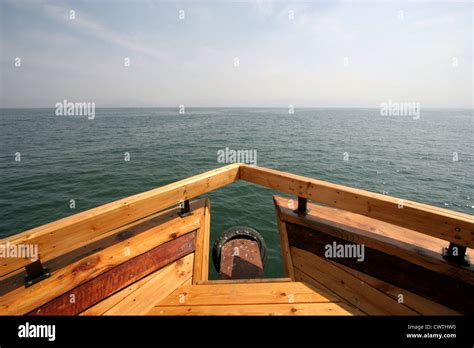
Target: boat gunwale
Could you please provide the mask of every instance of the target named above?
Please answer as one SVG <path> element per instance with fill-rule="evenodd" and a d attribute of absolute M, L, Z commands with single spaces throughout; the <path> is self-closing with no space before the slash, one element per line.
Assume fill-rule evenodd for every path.
<path fill-rule="evenodd" d="M 463 246 L 474 248 L 474 216 L 466 214 L 403 199 L 403 209 L 399 209 L 400 199 L 363 190 L 266 168 L 238 163 L 228 165 L 160 187 L 131 196 L 72 215 L 0 240 L 0 243 L 20 244 L 25 243 L 39 243 L 41 257 L 49 257 L 55 253 L 69 251 L 67 250 L 54 250 L 54 239 L 68 238 L 72 236 L 76 237 L 76 243 L 71 247 L 76 248 L 88 243 L 90 239 L 159 211 L 175 206 L 182 200 L 188 200 L 228 185 L 238 180 L 242 180 L 255 184 L 344 210 L 370 217 Z M 22 267 L 29 263 L 28 258 L 15 263 L 14 269 L 8 262 L 3 264 L 0 276 Z"/>

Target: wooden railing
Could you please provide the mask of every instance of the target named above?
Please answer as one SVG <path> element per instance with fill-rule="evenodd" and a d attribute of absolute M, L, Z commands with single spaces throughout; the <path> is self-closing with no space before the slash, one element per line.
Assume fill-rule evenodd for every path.
<path fill-rule="evenodd" d="M 246 165 L 241 165 L 239 177 L 243 180 L 282 192 L 309 199 L 313 201 L 387 222 L 470 248 L 474 248 L 474 216 L 428 205 L 340 185 L 265 168 Z"/>
<path fill-rule="evenodd" d="M 51 259 L 64 253 L 88 244 L 89 240 L 109 231 L 164 209 L 177 205 L 181 201 L 191 199 L 229 184 L 237 180 L 240 164 L 232 164 L 161 187 L 106 204 L 38 227 L 4 239 L 0 240 L 0 244 L 6 243 L 19 244 L 38 244 L 41 261 Z M 1 262 L 0 277 L 16 270 L 30 263 L 30 259 L 8 259 L 8 262 Z"/>
<path fill-rule="evenodd" d="M 50 259 L 63 253 L 87 244 L 89 240 L 109 231 L 177 204 L 181 201 L 188 200 L 232 183 L 240 179 L 256 184 L 341 209 L 364 215 L 400 226 L 470 248 L 474 248 L 474 218 L 470 215 L 361 190 L 265 168 L 240 164 L 233 164 L 198 175 L 152 190 L 132 196 L 70 216 L 1 240 L 0 243 L 26 244 L 38 244 L 41 259 Z M 9 259 L 9 262 L 1 262 L 0 277 L 16 270 L 30 263 L 29 259 Z"/>

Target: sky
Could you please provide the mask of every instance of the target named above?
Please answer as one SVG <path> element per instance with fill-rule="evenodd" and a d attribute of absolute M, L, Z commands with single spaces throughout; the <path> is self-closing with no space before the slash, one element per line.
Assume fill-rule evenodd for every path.
<path fill-rule="evenodd" d="M 93 102 L 99 107 L 236 107 L 378 107 L 386 101 L 420 103 L 421 107 L 473 108 L 473 5 L 471 1 L 350 1 L 151 1 L 98 0 L 94 1 L 46 1 L 0 0 L 0 107 L 52 107 L 60 101 Z"/>

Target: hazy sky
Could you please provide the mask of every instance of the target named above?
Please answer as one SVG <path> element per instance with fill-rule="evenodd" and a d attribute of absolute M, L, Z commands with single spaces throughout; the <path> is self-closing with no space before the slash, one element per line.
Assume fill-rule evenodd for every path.
<path fill-rule="evenodd" d="M 1 1 L 1 74 L 0 107 L 52 107 L 61 100 L 95 102 L 97 107 L 126 106 L 264 106 L 326 107 L 330 106 L 378 107 L 384 101 L 418 102 L 424 107 L 473 107 L 473 25 L 473 6 L 471 2 L 383 2 L 367 1 L 355 2 L 247 1 L 235 2 L 213 1 L 202 2 L 140 1 Z M 21 67 L 15 67 L 15 57 L 21 57 Z M 125 57 L 130 57 L 130 67 L 123 66 Z M 70 19 L 70 10 L 75 10 L 75 19 Z M 180 19 L 180 10 L 184 10 L 185 19 Z"/>

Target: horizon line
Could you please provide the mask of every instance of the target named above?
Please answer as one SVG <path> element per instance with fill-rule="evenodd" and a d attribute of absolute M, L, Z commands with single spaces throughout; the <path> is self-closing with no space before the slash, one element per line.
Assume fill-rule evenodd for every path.
<path fill-rule="evenodd" d="M 288 109 L 288 106 L 188 106 L 184 105 L 186 109 L 255 109 Z M 96 109 L 140 109 L 138 108 L 147 109 L 179 109 L 180 105 L 174 105 L 172 106 L 106 106 L 96 107 Z M 381 108 L 372 106 L 371 107 L 353 106 L 304 106 L 300 107 L 294 106 L 294 110 L 301 109 L 377 109 Z M 426 107 L 422 107 L 419 109 L 459 109 L 474 110 L 474 106 L 469 107 L 465 106 L 445 107 L 428 106 Z M 34 107 L 28 106 L 22 107 L 18 107 L 0 107 L 0 109 L 55 109 L 55 107 Z"/>

